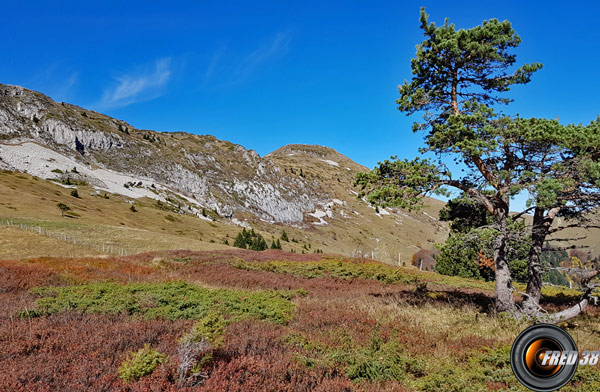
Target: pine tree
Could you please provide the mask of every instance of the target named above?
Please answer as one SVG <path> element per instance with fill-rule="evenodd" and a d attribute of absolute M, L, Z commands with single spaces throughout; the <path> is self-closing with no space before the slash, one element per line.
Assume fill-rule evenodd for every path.
<path fill-rule="evenodd" d="M 259 234 L 255 234 L 253 238 L 249 249 L 257 251 L 262 251 L 268 248 L 267 244 L 263 237 Z"/>
<path fill-rule="evenodd" d="M 542 319 L 548 322 L 557 322 L 577 316 L 589 304 L 593 287 L 589 285 L 578 304 L 554 314 L 547 314 L 540 306 L 542 279 L 541 253 L 547 237 L 561 229 L 553 226 L 558 217 L 579 218 L 600 205 L 600 118 L 587 125 L 562 125 L 556 120 L 513 117 L 496 113 L 494 104 L 506 104 L 512 101 L 501 94 L 510 90 L 511 86 L 528 83 L 533 73 L 542 67 L 540 63 L 526 64 L 510 72 L 516 61 L 513 50 L 522 42 L 508 21 L 489 20 L 476 27 L 458 30 L 446 20 L 440 27 L 428 21 L 428 16 L 422 7 L 420 20 L 425 39 L 417 48 L 416 56 L 411 60 L 412 78 L 399 87 L 398 109 L 408 115 L 423 112 L 423 121 L 413 123 L 413 131 L 425 131 L 423 151 L 452 158 L 464 165 L 463 174 L 451 173 L 446 165 L 429 159 L 400 160 L 394 157 L 381 163 L 371 172 L 358 174 L 356 184 L 362 186 L 361 195 L 374 204 L 412 209 L 421 207 L 424 194 L 448 194 L 448 186 L 466 192 L 492 216 L 494 258 L 496 285 L 496 312 L 508 312 L 518 318 Z M 526 294 L 522 305 L 517 306 L 514 300 L 511 274 L 508 263 L 509 226 L 515 218 L 533 212 L 530 232 L 531 244 L 527 263 L 528 271 Z M 523 191 L 530 195 L 526 209 L 515 215 L 509 215 L 511 198 Z M 583 272 L 586 282 L 600 274 L 600 270 Z"/>
<path fill-rule="evenodd" d="M 289 239 L 287 234 L 285 230 L 282 232 L 281 239 L 283 241 L 289 242 Z"/>
<path fill-rule="evenodd" d="M 244 228 L 241 233 L 245 245 L 249 246 L 247 247 L 251 246 L 252 242 L 252 233 L 248 231 Z"/>
<path fill-rule="evenodd" d="M 259 249 L 261 251 L 268 249 L 268 247 L 267 243 L 263 237 L 259 235 L 260 238 Z"/>
<path fill-rule="evenodd" d="M 253 229 L 248 232 L 244 227 L 241 232 L 237 235 L 233 245 L 236 247 L 258 251 L 260 251 L 268 249 L 268 245 L 265 239 L 260 234 L 256 233 Z M 226 239 L 226 245 L 228 242 Z M 275 242 L 272 243 L 275 244 Z"/>
<path fill-rule="evenodd" d="M 246 241 L 245 237 L 241 231 L 236 237 L 235 241 L 233 246 L 236 247 L 246 249 Z"/>
<path fill-rule="evenodd" d="M 253 238 L 251 243 L 249 247 L 250 251 L 251 250 L 257 251 L 258 249 L 258 242 L 257 238 Z"/>
<path fill-rule="evenodd" d="M 57 206 L 61 211 L 61 216 L 64 216 L 66 212 L 70 210 L 70 207 L 63 203 L 58 203 Z"/>

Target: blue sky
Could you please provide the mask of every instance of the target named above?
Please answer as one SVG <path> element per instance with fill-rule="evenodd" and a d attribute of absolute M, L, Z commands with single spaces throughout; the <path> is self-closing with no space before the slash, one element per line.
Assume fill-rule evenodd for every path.
<path fill-rule="evenodd" d="M 418 21 L 420 5 L 424 5 L 433 22 L 442 23 L 446 16 L 459 28 L 470 28 L 489 18 L 509 19 L 524 42 L 517 51 L 518 63 L 539 61 L 545 64 L 529 85 L 516 87 L 510 94 L 515 100 L 509 111 L 525 116 L 559 118 L 563 122 L 587 123 L 600 113 L 598 66 L 600 59 L 600 30 L 596 25 L 600 12 L 598 2 L 506 1 L 378 1 L 201 1 L 179 2 L 150 1 L 56 2 L 5 2 L 0 30 L 3 59 L 0 63 L 0 82 L 21 85 L 47 94 L 56 100 L 74 103 L 125 120 L 138 128 L 211 134 L 255 150 L 262 155 L 288 143 L 328 145 L 369 168 L 391 155 L 414 157 L 423 137 L 410 131 L 412 120 L 396 110 L 397 85 L 410 77 L 410 59 L 422 37 Z"/>

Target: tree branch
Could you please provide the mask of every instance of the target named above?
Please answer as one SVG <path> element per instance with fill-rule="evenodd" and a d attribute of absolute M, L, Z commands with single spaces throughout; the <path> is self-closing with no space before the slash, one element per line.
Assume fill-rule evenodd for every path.
<path fill-rule="evenodd" d="M 563 251 L 573 249 L 580 249 L 589 248 L 589 246 L 585 245 L 570 245 L 572 246 L 560 247 L 545 248 L 542 250 L 549 251 Z"/>
<path fill-rule="evenodd" d="M 530 211 L 536 208 L 535 206 L 532 206 L 516 214 L 509 216 L 513 219 L 517 219 L 526 214 Z"/>
<path fill-rule="evenodd" d="M 566 242 L 583 240 L 587 238 L 586 236 L 582 237 L 564 238 L 549 238 L 548 237 L 547 242 Z"/>
<path fill-rule="evenodd" d="M 483 161 L 480 156 L 476 155 L 472 155 L 471 158 L 476 166 L 479 170 L 488 183 L 495 187 L 494 188 L 498 189 L 498 182 L 496 176 L 488 169 Z"/>
<path fill-rule="evenodd" d="M 572 228 L 594 229 L 600 229 L 600 225 L 583 225 L 575 223 L 576 224 L 572 224 L 555 228 L 548 231 L 548 234 L 552 234 L 565 229 Z"/>
<path fill-rule="evenodd" d="M 564 310 L 549 315 L 536 301 L 533 301 L 537 307 L 536 309 L 522 309 L 525 317 L 531 318 L 535 318 L 542 321 L 555 324 L 572 318 L 578 315 L 588 306 L 591 298 L 596 303 L 596 297 L 592 296 L 592 293 L 594 289 L 598 288 L 598 285 L 589 284 L 591 280 L 600 275 L 600 270 L 587 270 L 580 268 L 575 268 L 556 267 L 548 269 L 558 270 L 578 274 L 581 278 L 581 285 L 586 289 L 578 303 Z M 531 301 L 528 303 L 531 305 Z"/>
<path fill-rule="evenodd" d="M 571 307 L 562 311 L 552 314 L 548 316 L 548 321 L 553 323 L 557 323 L 577 316 L 586 308 L 589 303 L 589 299 L 594 299 L 594 303 L 596 303 L 596 298 L 591 295 L 594 289 L 597 288 L 597 285 L 590 285 L 589 282 L 600 274 L 600 270 L 595 270 L 593 271 L 588 271 L 589 273 L 582 279 L 581 283 L 585 288 L 584 293 L 578 303 Z"/>
<path fill-rule="evenodd" d="M 471 187 L 467 186 L 456 180 L 441 180 L 440 183 L 442 185 L 448 185 L 464 191 L 468 193 L 483 205 L 487 209 L 490 214 L 494 214 L 495 210 L 495 207 L 489 199 L 484 194 L 477 190 Z"/>

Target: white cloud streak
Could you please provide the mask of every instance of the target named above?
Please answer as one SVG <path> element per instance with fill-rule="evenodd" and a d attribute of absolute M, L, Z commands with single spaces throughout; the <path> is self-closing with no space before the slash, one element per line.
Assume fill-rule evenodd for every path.
<path fill-rule="evenodd" d="M 288 31 L 282 32 L 276 34 L 272 41 L 259 47 L 241 59 L 233 68 L 227 81 L 223 85 L 234 85 L 243 82 L 264 67 L 271 61 L 283 56 L 288 52 L 290 43 L 292 38 L 292 33 Z M 214 58 L 207 70 L 208 75 L 212 75 L 217 61 L 220 61 L 220 54 Z"/>
<path fill-rule="evenodd" d="M 288 32 L 283 32 L 277 34 L 271 43 L 258 48 L 247 56 L 236 70 L 235 74 L 244 77 L 252 73 L 261 66 L 271 59 L 284 55 L 288 50 L 288 46 L 291 40 L 291 34 Z"/>
<path fill-rule="evenodd" d="M 156 61 L 153 67 L 149 70 L 144 71 L 121 76 L 116 79 L 116 84 L 105 91 L 99 103 L 95 106 L 99 109 L 110 109 L 121 108 L 139 102 L 148 101 L 157 98 L 162 95 L 172 75 L 171 66 L 171 58 L 164 58 Z"/>
<path fill-rule="evenodd" d="M 79 80 L 79 73 L 76 71 L 69 72 L 68 66 L 60 63 L 54 63 L 47 67 L 32 78 L 24 82 L 24 87 L 31 88 L 38 90 L 58 101 L 67 101 L 71 99 L 72 90 Z"/>
<path fill-rule="evenodd" d="M 69 94 L 78 81 L 79 77 L 79 72 L 74 72 L 62 83 L 48 93 L 56 100 L 61 100 L 65 101 L 70 98 Z"/>
<path fill-rule="evenodd" d="M 217 69 L 217 67 L 223 55 L 224 50 L 222 47 L 220 50 L 215 53 L 212 57 L 208 67 L 207 68 L 204 74 L 204 79 L 203 84 L 206 84 L 212 77 L 214 73 Z"/>

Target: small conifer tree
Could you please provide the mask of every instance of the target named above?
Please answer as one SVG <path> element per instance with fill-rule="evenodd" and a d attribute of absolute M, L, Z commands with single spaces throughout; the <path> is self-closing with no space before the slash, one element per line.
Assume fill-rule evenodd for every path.
<path fill-rule="evenodd" d="M 64 216 L 66 212 L 70 210 L 70 207 L 63 203 L 58 203 L 57 206 L 61 211 L 61 216 Z"/>

